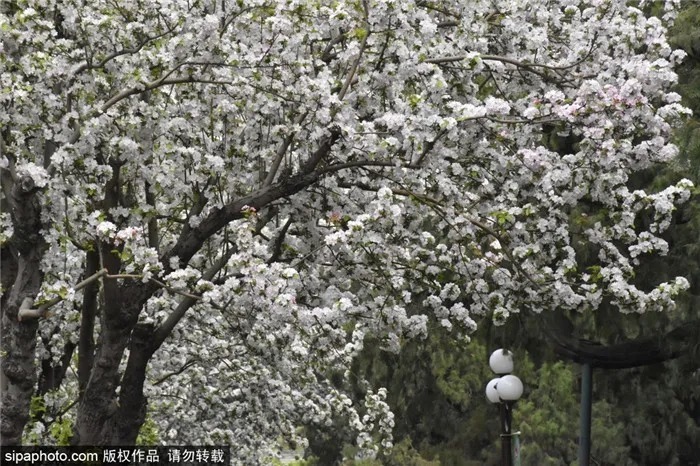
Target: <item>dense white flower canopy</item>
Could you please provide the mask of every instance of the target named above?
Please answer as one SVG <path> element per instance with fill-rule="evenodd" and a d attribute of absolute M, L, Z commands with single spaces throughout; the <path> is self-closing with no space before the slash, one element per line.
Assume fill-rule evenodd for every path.
<path fill-rule="evenodd" d="M 451 329 L 457 339 L 468 335 L 484 315 L 501 324 L 512 314 L 560 309 L 591 312 L 604 305 L 626 312 L 666 311 L 688 283 L 681 277 L 646 291 L 635 286 L 634 269 L 641 255 L 667 252 L 662 235 L 676 206 L 689 198 L 692 185 L 687 179 L 655 194 L 629 188 L 630 175 L 671 160 L 678 150 L 669 142 L 673 123 L 687 113 L 670 87 L 676 82 L 673 68 L 684 56 L 666 43 L 664 23 L 622 0 L 316 1 L 138 1 L 16 0 L 4 6 L 0 19 L 0 120 L 4 198 L 2 244 L 21 243 L 25 224 L 11 189 L 36 197 L 41 218 L 41 284 L 33 303 L 62 298 L 39 323 L 37 358 L 60 361 L 68 342 L 78 342 L 86 291 L 75 285 L 102 267 L 110 268 L 99 283 L 126 283 L 142 297 L 137 322 L 154 327 L 161 346 L 150 360 L 145 392 L 164 441 L 234 443 L 243 462 L 259 461 L 283 434 L 292 435 L 304 424 L 328 425 L 338 416 L 347 418 L 370 449 L 371 439 L 389 445 L 392 422 L 381 393 L 368 393 L 367 415 L 325 377 L 331 372 L 344 374 L 368 336 L 376 337 L 388 350 L 398 351 L 403 339 L 424 337 L 432 324 Z M 58 403 L 69 404 L 76 390 L 66 378 Z M 96 340 L 110 322 L 97 313 Z M 121 359 L 123 372 L 132 354 L 122 347 Z M 90 255 L 100 257 L 100 267 L 89 269 Z M 666 20 L 672 19 L 673 3 L 668 2 Z M 596 254 L 581 257 L 581 247 Z"/>

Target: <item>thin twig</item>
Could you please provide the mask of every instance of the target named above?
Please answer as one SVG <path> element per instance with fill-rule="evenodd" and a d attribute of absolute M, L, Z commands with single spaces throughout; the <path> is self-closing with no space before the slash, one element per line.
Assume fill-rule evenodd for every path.
<path fill-rule="evenodd" d="M 287 232 L 292 222 L 292 217 L 289 217 L 281 229 L 278 235 L 273 244 L 272 252 L 270 257 L 267 261 L 268 265 L 278 260 L 281 255 L 283 243 Z"/>
<path fill-rule="evenodd" d="M 363 37 L 361 43 L 359 52 L 356 59 L 353 64 L 341 90 L 338 95 L 339 101 L 342 101 L 354 77 L 366 47 L 368 36 L 369 38 L 370 33 L 368 15 L 369 17 L 367 2 L 363 1 L 364 14 L 365 26 L 367 27 L 366 32 Z"/>
<path fill-rule="evenodd" d="M 31 298 L 26 298 L 20 307 L 18 314 L 18 320 L 21 321 L 30 318 L 37 318 L 44 317 L 48 309 L 66 298 L 58 296 L 44 303 L 35 309 L 31 308 L 33 303 Z M 84 280 L 75 285 L 74 290 L 77 291 L 83 288 L 102 277 L 107 275 L 107 269 L 102 269 Z"/>
<path fill-rule="evenodd" d="M 263 187 L 271 186 L 287 151 L 293 141 L 296 134 L 296 132 L 293 128 L 289 135 L 284 140 L 276 152 L 274 161 L 263 183 Z M 298 116 L 294 123 L 295 126 L 301 124 L 308 112 L 304 112 Z"/>

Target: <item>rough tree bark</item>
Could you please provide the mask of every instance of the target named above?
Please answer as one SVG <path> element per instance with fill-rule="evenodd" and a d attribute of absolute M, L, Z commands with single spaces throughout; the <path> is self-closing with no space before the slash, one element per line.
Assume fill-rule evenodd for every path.
<path fill-rule="evenodd" d="M 2 321 L 3 349 L 0 377 L 1 414 L 0 419 L 0 445 L 20 445 L 23 429 L 30 416 L 30 402 L 36 388 L 35 348 L 38 322 L 34 320 L 21 322 L 17 319 L 21 306 L 30 307 L 38 293 L 42 282 L 42 275 L 40 264 L 46 245 L 40 233 L 42 228 L 40 203 L 37 195 L 38 190 L 30 177 L 17 177 L 13 170 L 3 172 L 2 181 L 4 194 L 15 229 L 9 249 L 10 255 L 2 258 L 15 264 L 16 270 L 13 282 L 8 293 L 3 294 L 2 309 Z"/>

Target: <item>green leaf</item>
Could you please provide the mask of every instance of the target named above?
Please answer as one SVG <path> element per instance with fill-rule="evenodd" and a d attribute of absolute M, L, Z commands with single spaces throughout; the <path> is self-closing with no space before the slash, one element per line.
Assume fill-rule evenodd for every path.
<path fill-rule="evenodd" d="M 352 36 L 353 36 L 359 40 L 363 40 L 367 37 L 368 33 L 367 29 L 365 28 L 357 28 L 352 31 Z"/>

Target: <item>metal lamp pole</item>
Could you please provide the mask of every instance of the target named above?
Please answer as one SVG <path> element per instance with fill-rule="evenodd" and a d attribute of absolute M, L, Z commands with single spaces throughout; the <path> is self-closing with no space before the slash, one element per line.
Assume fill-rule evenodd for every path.
<path fill-rule="evenodd" d="M 502 466 L 513 466 L 512 455 L 511 436 L 512 414 L 512 406 L 510 402 L 503 402 L 499 403 L 501 423 L 501 448 Z"/>
<path fill-rule="evenodd" d="M 499 404 L 501 429 L 501 452 L 502 466 L 520 466 L 519 449 L 519 442 L 517 436 L 520 432 L 512 433 L 512 409 L 515 402 L 523 395 L 523 385 L 519 378 L 509 373 L 513 371 L 513 360 L 511 351 L 500 349 L 493 352 L 489 360 L 489 364 L 494 373 L 501 376 L 491 380 L 486 387 L 486 396 L 490 402 Z M 515 447 L 516 451 L 513 455 L 513 445 L 511 441 L 511 437 L 516 437 Z"/>
<path fill-rule="evenodd" d="M 579 466 L 589 466 L 590 462 L 591 440 L 591 425 L 592 403 L 592 366 L 590 362 L 583 362 L 582 367 L 581 400 L 580 419 L 579 461 Z"/>

